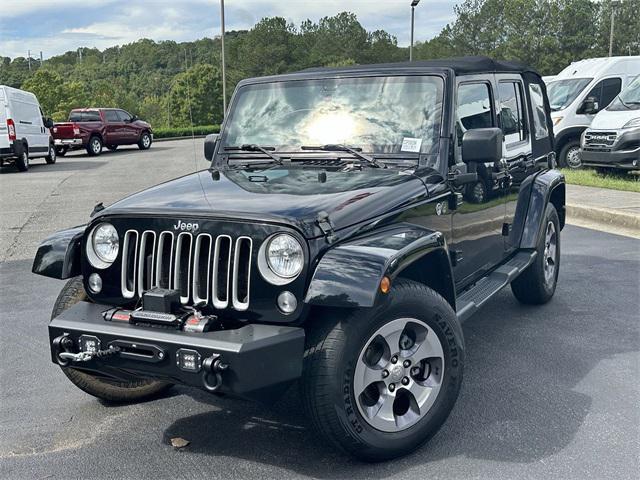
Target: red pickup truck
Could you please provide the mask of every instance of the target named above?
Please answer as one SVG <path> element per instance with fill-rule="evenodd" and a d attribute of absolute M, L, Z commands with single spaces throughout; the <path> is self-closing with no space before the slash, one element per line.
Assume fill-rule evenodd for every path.
<path fill-rule="evenodd" d="M 118 146 L 123 145 L 137 144 L 140 149 L 146 150 L 152 145 L 153 135 L 151 125 L 121 109 L 109 108 L 85 108 L 83 109 L 74 109 L 70 113 L 68 122 L 54 124 L 52 131 L 57 154 L 63 156 L 70 150 L 85 148 L 91 156 L 100 155 L 104 146 L 110 150 L 116 150 Z"/>

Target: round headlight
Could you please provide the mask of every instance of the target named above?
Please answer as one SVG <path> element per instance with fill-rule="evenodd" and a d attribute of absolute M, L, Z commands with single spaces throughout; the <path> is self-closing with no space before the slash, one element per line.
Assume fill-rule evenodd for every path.
<path fill-rule="evenodd" d="M 289 279 L 298 276 L 303 269 L 304 259 L 304 254 L 301 244 L 292 236 L 284 233 L 275 235 L 269 242 L 265 253 L 269 267 L 274 274 L 280 277 Z"/>
<path fill-rule="evenodd" d="M 114 226 L 108 223 L 102 223 L 95 228 L 90 240 L 91 242 L 93 251 L 100 261 L 110 264 L 114 262 L 118 254 L 119 248 L 119 236 Z"/>

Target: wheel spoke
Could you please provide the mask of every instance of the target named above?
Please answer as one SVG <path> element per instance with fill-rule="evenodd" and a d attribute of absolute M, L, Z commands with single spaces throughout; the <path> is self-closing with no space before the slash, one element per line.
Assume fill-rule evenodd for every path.
<path fill-rule="evenodd" d="M 439 383 L 432 385 L 428 385 L 412 382 L 409 386 L 408 390 L 413 396 L 418 406 L 420 415 L 424 415 L 432 406 L 442 385 Z"/>
<path fill-rule="evenodd" d="M 439 358 L 443 358 L 443 352 L 441 344 L 435 332 L 431 330 L 429 330 L 426 336 L 418 346 L 412 356 L 414 363 L 416 363 L 424 359 L 434 357 Z"/>
<path fill-rule="evenodd" d="M 382 394 L 378 402 L 374 406 L 365 408 L 366 415 L 368 416 L 369 420 L 373 426 L 387 429 L 391 426 L 395 426 L 396 422 L 395 416 L 393 410 L 393 405 L 395 400 L 395 396 L 388 394 Z"/>
<path fill-rule="evenodd" d="M 382 381 L 382 370 L 372 368 L 367 365 L 361 360 L 364 368 L 358 370 L 357 374 L 358 376 L 354 378 L 354 392 L 356 396 L 359 396 L 367 387 L 373 383 Z"/>

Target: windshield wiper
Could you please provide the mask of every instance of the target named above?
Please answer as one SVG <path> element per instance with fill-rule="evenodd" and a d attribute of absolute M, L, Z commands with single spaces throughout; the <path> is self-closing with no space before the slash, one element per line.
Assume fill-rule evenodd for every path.
<path fill-rule="evenodd" d="M 255 144 L 244 144 L 240 146 L 228 146 L 224 147 L 224 151 L 233 151 L 256 152 L 260 152 L 266 155 L 279 165 L 283 165 L 283 160 L 278 156 L 270 152 L 269 150 L 275 150 L 275 147 L 265 147 Z"/>
<path fill-rule="evenodd" d="M 354 156 L 368 163 L 377 168 L 383 168 L 374 158 L 362 153 L 361 152 L 362 148 L 355 148 L 340 144 L 325 144 L 327 145 L 311 146 L 300 146 L 301 150 L 333 151 L 334 152 L 338 151 L 351 153 Z"/>

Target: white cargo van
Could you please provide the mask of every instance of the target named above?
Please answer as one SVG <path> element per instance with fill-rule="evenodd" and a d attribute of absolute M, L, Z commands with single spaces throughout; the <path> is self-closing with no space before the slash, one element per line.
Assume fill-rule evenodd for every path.
<path fill-rule="evenodd" d="M 581 167 L 580 140 L 582 134 L 590 125 L 595 114 L 607 107 L 611 102 L 636 76 L 640 75 L 640 56 L 614 57 L 587 59 L 572 63 L 548 83 L 547 87 L 554 125 L 555 147 L 560 166 L 576 168 Z"/>
<path fill-rule="evenodd" d="M 6 86 L 0 84 L 0 166 L 13 162 L 19 171 L 26 171 L 29 167 L 30 159 L 40 157 L 45 158 L 47 163 L 52 164 L 56 162 L 56 154 L 52 138 L 49 130 L 53 125 L 52 120 L 44 117 L 37 98 L 33 93 Z"/>
<path fill-rule="evenodd" d="M 590 127 L 583 133 L 581 141 L 581 160 L 585 166 L 595 167 L 599 170 L 606 171 L 610 169 L 627 170 L 640 170 L 640 75 L 627 87 L 603 110 L 598 113 L 593 120 Z"/>

